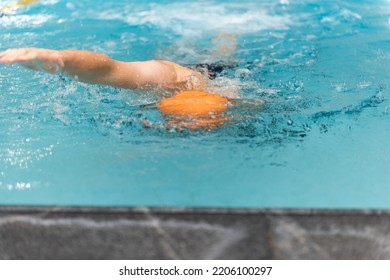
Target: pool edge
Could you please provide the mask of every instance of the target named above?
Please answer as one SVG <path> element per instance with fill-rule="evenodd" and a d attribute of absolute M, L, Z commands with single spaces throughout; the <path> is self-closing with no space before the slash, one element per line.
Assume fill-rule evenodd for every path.
<path fill-rule="evenodd" d="M 0 259 L 390 259 L 390 210 L 284 209 L 181 208 L 125 207 L 64 207 L 0 206 Z"/>

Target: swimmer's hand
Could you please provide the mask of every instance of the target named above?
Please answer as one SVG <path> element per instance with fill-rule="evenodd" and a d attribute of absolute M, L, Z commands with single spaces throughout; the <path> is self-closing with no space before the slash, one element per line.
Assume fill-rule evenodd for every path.
<path fill-rule="evenodd" d="M 0 64 L 13 64 L 15 63 L 32 70 L 43 71 L 53 74 L 62 72 L 64 66 L 64 62 L 63 62 L 59 52 L 54 50 L 31 48 L 24 48 L 20 49 L 10 49 L 0 53 Z"/>

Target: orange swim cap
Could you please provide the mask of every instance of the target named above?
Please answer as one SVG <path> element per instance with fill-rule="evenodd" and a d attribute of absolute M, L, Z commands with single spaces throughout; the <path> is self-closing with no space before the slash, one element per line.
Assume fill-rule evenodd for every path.
<path fill-rule="evenodd" d="M 172 97 L 161 100 L 158 104 L 158 108 L 164 115 L 168 117 L 171 124 L 182 127 L 193 129 L 205 128 L 212 129 L 217 126 L 221 125 L 229 119 L 229 117 L 221 115 L 227 111 L 229 99 L 221 96 L 217 94 L 213 94 L 201 91 L 183 91 Z"/>
<path fill-rule="evenodd" d="M 226 111 L 228 106 L 228 99 L 219 95 L 215 94 L 211 94 L 206 92 L 200 91 L 184 91 L 179 93 L 172 97 L 161 100 L 158 104 L 158 108 L 166 115 L 169 116 L 185 118 L 196 117 L 206 117 L 212 115 L 218 115 Z"/>

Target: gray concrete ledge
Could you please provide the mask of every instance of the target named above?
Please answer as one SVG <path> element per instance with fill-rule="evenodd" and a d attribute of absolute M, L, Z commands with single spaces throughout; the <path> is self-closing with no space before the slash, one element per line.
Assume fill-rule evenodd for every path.
<path fill-rule="evenodd" d="M 0 259 L 390 259 L 390 211 L 352 210 L 305 210 L 283 209 L 198 209 L 176 208 L 107 208 L 63 207 L 4 207 L 0 208 Z"/>

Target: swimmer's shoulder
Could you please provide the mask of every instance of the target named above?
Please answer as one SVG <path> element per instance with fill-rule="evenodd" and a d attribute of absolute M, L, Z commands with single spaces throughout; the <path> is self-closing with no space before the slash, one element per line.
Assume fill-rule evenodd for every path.
<path fill-rule="evenodd" d="M 176 75 L 176 82 L 178 86 L 184 90 L 197 90 L 204 89 L 207 84 L 207 80 L 205 80 L 201 73 L 190 69 L 173 62 L 164 60 L 159 60 L 159 62 L 169 66 L 172 68 Z"/>

